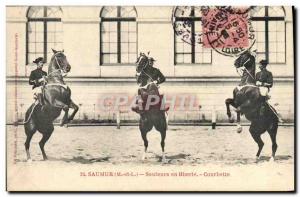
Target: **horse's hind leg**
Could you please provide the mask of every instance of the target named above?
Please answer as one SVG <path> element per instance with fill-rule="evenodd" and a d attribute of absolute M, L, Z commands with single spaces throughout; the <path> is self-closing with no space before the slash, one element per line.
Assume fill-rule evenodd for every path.
<path fill-rule="evenodd" d="M 40 148 L 43 156 L 43 159 L 46 160 L 48 159 L 44 149 L 45 143 L 47 142 L 51 135 L 54 129 L 53 125 L 49 125 L 49 126 L 46 130 L 41 132 L 43 136 L 40 142 L 39 143 Z"/>
<path fill-rule="evenodd" d="M 141 134 L 144 144 L 144 152 L 142 156 L 142 160 L 145 160 L 146 159 L 146 155 L 148 146 L 147 133 L 151 130 L 153 126 L 149 121 L 147 118 L 148 117 L 141 117 L 139 127 Z"/>
<path fill-rule="evenodd" d="M 165 153 L 165 142 L 167 126 L 166 119 L 163 111 L 162 114 L 163 112 L 162 116 L 158 117 L 160 118 L 156 120 L 154 125 L 157 131 L 158 130 L 160 132 L 161 136 L 161 140 L 162 156 L 162 162 L 164 163 L 166 162 Z"/>
<path fill-rule="evenodd" d="M 25 133 L 27 137 L 24 146 L 25 144 L 25 149 L 27 156 L 27 161 L 31 161 L 30 150 L 29 152 L 30 144 L 32 137 L 36 131 L 36 128 L 34 124 L 33 120 L 28 121 L 30 122 L 24 124 L 25 132 Z"/>
<path fill-rule="evenodd" d="M 256 155 L 257 160 L 258 159 L 261 153 L 262 149 L 264 145 L 264 143 L 261 138 L 261 134 L 264 132 L 259 132 L 256 130 L 255 129 L 254 123 L 251 123 L 250 130 L 249 128 L 251 135 L 257 144 L 258 146 L 258 151 Z"/>
<path fill-rule="evenodd" d="M 161 141 L 162 155 L 162 162 L 165 163 L 166 162 L 165 151 L 165 142 L 166 134 L 166 130 L 162 130 L 164 131 L 160 131 L 161 135 Z"/>
<path fill-rule="evenodd" d="M 275 156 L 278 146 L 276 142 L 276 139 L 278 127 L 278 123 L 276 122 L 277 123 L 273 123 L 269 129 L 267 130 L 270 136 L 272 143 L 272 158 L 273 162 L 275 160 Z"/>
<path fill-rule="evenodd" d="M 264 145 L 264 142 L 262 140 L 260 135 L 256 134 L 252 135 L 254 134 L 251 134 L 253 138 L 258 145 L 258 150 L 256 156 L 257 160 L 258 159 L 261 153 L 262 149 Z"/>
<path fill-rule="evenodd" d="M 241 113 L 240 111 L 237 111 L 237 133 L 241 133 L 243 129 L 240 121 Z"/>
<path fill-rule="evenodd" d="M 71 99 L 71 101 L 69 105 L 70 108 L 74 109 L 74 110 L 68 119 L 68 121 L 70 121 L 74 119 L 74 117 L 76 114 L 79 108 Z"/>
<path fill-rule="evenodd" d="M 142 156 L 142 160 L 145 160 L 147 158 L 146 155 L 148 146 L 147 133 L 148 132 L 142 132 L 141 134 L 144 144 L 144 152 Z"/>

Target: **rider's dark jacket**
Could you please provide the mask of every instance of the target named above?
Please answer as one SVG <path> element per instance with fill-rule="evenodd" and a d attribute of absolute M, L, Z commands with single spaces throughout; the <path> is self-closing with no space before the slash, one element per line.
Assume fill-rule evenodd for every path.
<path fill-rule="evenodd" d="M 46 72 L 41 69 L 36 69 L 32 71 L 29 78 L 29 84 L 32 85 L 32 89 L 33 89 L 42 85 L 43 84 L 42 82 L 38 82 L 39 79 L 43 78 L 43 76 L 47 76 L 47 72 Z"/>
<path fill-rule="evenodd" d="M 156 68 L 151 66 L 147 66 L 141 73 L 138 77 L 137 79 L 137 83 L 141 86 L 145 86 L 148 83 L 152 81 L 157 81 L 157 84 L 160 84 L 164 82 L 165 81 L 165 77 L 164 76 L 160 71 L 160 70 Z"/>
<path fill-rule="evenodd" d="M 262 70 L 256 74 L 256 81 L 258 81 L 262 83 L 262 87 L 263 86 L 270 88 L 273 86 L 273 77 L 271 72 L 266 69 L 264 69 Z M 267 83 L 271 85 L 264 84 Z"/>

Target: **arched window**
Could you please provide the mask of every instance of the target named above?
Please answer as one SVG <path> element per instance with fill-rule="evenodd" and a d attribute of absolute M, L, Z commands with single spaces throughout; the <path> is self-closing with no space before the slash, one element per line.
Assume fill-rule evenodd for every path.
<path fill-rule="evenodd" d="M 198 41 L 202 36 L 202 23 L 201 25 L 202 16 L 201 7 L 197 7 L 193 6 L 190 7 L 186 6 L 179 6 L 175 8 L 174 19 L 175 30 L 174 33 L 174 64 L 210 64 L 212 60 L 212 55 L 211 49 L 205 48 L 202 43 L 198 43 Z M 176 31 L 176 28 L 184 28 L 181 30 Z"/>
<path fill-rule="evenodd" d="M 26 52 L 26 64 L 30 63 L 38 57 L 44 57 L 45 61 L 49 60 L 52 54 L 51 48 L 60 50 L 63 46 L 62 37 L 63 31 L 61 19 L 62 14 L 62 10 L 60 7 L 52 6 L 51 7 L 45 6 L 31 6 L 28 10 L 27 15 L 28 23 L 27 21 Z"/>
<path fill-rule="evenodd" d="M 254 8 L 251 12 L 251 19 L 256 36 L 256 42 L 254 46 L 257 50 L 257 61 L 260 61 L 262 59 L 266 59 L 270 63 L 286 63 L 286 45 L 285 40 L 286 42 L 285 31 L 286 31 L 285 24 L 285 11 L 283 7 L 271 7 L 267 6 L 261 7 L 259 6 Z"/>
<path fill-rule="evenodd" d="M 106 6 L 101 9 L 100 15 L 101 19 L 100 28 L 100 65 L 107 64 L 130 64 L 135 63 L 137 56 L 137 32 L 136 17 L 137 15 L 135 7 L 131 6 L 126 7 L 114 6 Z"/>

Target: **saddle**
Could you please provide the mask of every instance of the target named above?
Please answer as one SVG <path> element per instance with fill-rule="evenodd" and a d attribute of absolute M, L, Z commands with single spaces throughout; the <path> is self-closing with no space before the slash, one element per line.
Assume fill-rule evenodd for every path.
<path fill-rule="evenodd" d="M 45 93 L 44 88 L 42 88 L 42 92 L 37 94 L 36 96 L 38 97 L 36 98 L 39 105 L 40 103 L 41 106 L 45 105 Z"/>
<path fill-rule="evenodd" d="M 149 85 L 147 88 L 139 88 L 138 91 L 138 95 L 136 99 L 136 105 L 132 107 L 132 110 L 136 112 L 137 113 L 141 114 L 152 109 L 156 109 L 162 111 L 168 111 L 169 109 L 169 107 L 165 107 L 165 105 L 163 101 L 164 95 L 159 94 L 158 88 L 154 86 Z M 149 96 L 155 96 L 159 97 L 159 101 L 157 104 L 149 106 L 149 109 L 145 109 L 147 108 L 147 103 Z M 151 101 L 150 99 L 149 101 Z"/>

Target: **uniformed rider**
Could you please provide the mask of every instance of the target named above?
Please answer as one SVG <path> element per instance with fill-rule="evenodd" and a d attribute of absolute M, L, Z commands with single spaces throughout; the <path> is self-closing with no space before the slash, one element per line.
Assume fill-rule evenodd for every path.
<path fill-rule="evenodd" d="M 139 86 L 139 88 L 138 93 L 140 97 L 138 98 L 136 102 L 138 103 L 142 103 L 144 102 L 142 97 L 143 97 L 142 95 L 147 94 L 147 86 L 151 83 L 155 83 L 158 87 L 158 85 L 163 83 L 166 80 L 164 75 L 161 72 L 161 71 L 153 66 L 155 60 L 151 57 L 149 58 L 148 59 L 148 64 L 141 72 L 136 74 L 137 82 Z M 138 106 L 135 106 L 131 109 L 134 111 L 138 113 L 141 113 Z M 158 89 L 156 89 L 155 92 L 156 95 L 159 95 Z"/>
<path fill-rule="evenodd" d="M 266 67 L 267 67 L 268 63 L 266 60 L 262 60 L 258 63 L 260 64 L 259 67 L 261 71 L 256 74 L 256 85 L 259 86 L 260 93 L 261 95 L 261 100 L 260 98 L 261 104 L 260 115 L 263 115 L 265 108 L 264 103 L 270 98 L 269 95 L 270 88 L 273 86 L 273 77 L 272 72 L 268 71 Z"/>
<path fill-rule="evenodd" d="M 164 82 L 165 82 L 165 78 L 163 74 L 162 74 L 160 70 L 154 67 L 153 68 L 154 62 L 155 61 L 151 56 L 148 61 L 148 66 L 142 70 L 142 72 L 137 74 L 137 83 L 138 83 L 140 87 L 142 87 L 146 85 L 151 82 L 153 82 L 158 85 Z"/>
<path fill-rule="evenodd" d="M 42 92 L 42 87 L 46 81 L 45 78 L 47 76 L 47 72 L 43 71 L 44 59 L 41 57 L 39 57 L 33 61 L 37 66 L 37 68 L 31 72 L 29 79 L 29 84 L 32 85 L 32 89 L 34 94 L 34 99 L 39 103 L 42 105 L 43 105 Z"/>

